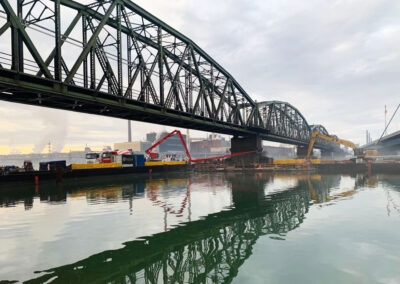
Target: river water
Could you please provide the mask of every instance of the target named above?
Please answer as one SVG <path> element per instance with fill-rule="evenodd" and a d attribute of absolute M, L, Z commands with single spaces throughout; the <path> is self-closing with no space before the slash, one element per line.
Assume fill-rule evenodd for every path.
<path fill-rule="evenodd" d="M 57 283 L 311 283 L 400 283 L 400 176 L 378 176 L 302 175 L 240 173 L 236 174 L 176 174 L 137 177 L 99 178 L 95 180 L 68 181 L 57 185 L 44 183 L 39 186 L 1 186 L 0 191 L 0 280 Z"/>

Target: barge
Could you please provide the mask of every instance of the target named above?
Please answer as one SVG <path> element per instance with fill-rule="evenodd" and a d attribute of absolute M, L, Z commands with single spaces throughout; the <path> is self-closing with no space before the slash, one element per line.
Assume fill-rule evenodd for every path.
<path fill-rule="evenodd" d="M 77 179 L 86 177 L 107 176 L 121 175 L 162 173 L 169 172 L 189 171 L 192 167 L 184 161 L 174 161 L 168 162 L 156 161 L 154 162 L 146 162 L 144 166 L 126 167 L 122 167 L 121 164 L 114 163 L 106 164 L 74 164 L 65 168 L 59 167 L 47 170 L 16 172 L 7 172 L 0 175 L 0 184 L 17 183 L 37 183 L 44 180 L 49 181 L 61 181 L 65 179 Z"/>

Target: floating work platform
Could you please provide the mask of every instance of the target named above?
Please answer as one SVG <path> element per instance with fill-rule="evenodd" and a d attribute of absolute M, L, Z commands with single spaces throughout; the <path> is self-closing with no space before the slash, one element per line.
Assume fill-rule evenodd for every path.
<path fill-rule="evenodd" d="M 186 171 L 191 169 L 191 166 L 185 162 L 165 162 L 161 163 L 149 162 L 145 162 L 149 164 L 144 166 L 134 167 L 121 167 L 121 164 L 116 163 L 100 164 L 75 164 L 66 169 L 61 169 L 50 171 L 41 171 L 19 172 L 8 173 L 4 175 L 0 175 L 0 187 L 9 183 L 35 183 L 36 180 L 40 182 L 44 180 L 55 181 L 61 181 L 65 179 L 76 179 L 88 177 L 105 176 L 139 174 L 147 174 L 169 172 L 173 172 Z"/>
<path fill-rule="evenodd" d="M 103 163 L 101 164 L 71 164 L 71 170 L 79 170 L 96 169 L 115 168 L 122 168 L 122 164 L 120 163 Z"/>
<path fill-rule="evenodd" d="M 184 161 L 147 161 L 149 162 L 145 162 L 145 166 L 149 167 L 154 166 L 170 166 L 185 165 L 188 163 Z"/>
<path fill-rule="evenodd" d="M 339 174 L 354 174 L 358 173 L 363 174 L 400 174 L 400 162 L 394 161 L 371 161 L 359 163 L 356 163 L 352 161 L 344 161 L 322 160 L 316 159 L 309 162 L 303 159 L 295 159 L 293 160 L 276 160 L 272 163 L 257 164 L 248 164 L 243 166 L 220 164 L 197 164 L 192 168 L 196 171 L 203 172 L 263 172 L 267 173 L 284 172 L 290 173 L 303 172 L 313 172 Z"/>
<path fill-rule="evenodd" d="M 323 173 L 344 174 L 358 173 L 379 174 L 400 174 L 400 162 L 374 162 L 370 163 L 366 163 L 324 163 L 313 165 L 317 172 Z"/>
<path fill-rule="evenodd" d="M 273 163 L 275 165 L 296 165 L 305 164 L 308 162 L 304 159 L 291 159 L 287 160 L 274 160 Z M 311 159 L 310 162 L 312 164 L 320 164 L 321 162 L 321 160 L 319 159 Z"/>

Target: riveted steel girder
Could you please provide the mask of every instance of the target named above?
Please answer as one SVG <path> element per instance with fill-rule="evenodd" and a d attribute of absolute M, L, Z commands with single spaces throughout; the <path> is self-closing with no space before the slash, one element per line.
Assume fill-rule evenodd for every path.
<path fill-rule="evenodd" d="M 22 103 L 46 105 L 52 107 L 78 111 L 138 120 L 236 135 L 259 135 L 263 139 L 299 145 L 307 145 L 311 134 L 310 127 L 299 111 L 287 103 L 277 102 L 262 106 L 254 101 L 229 73 L 194 42 L 129 0 L 97 1 L 87 5 L 71 0 L 18 0 L 17 8 L 5 0 L 1 4 L 0 12 L 6 15 L 7 20 L 0 24 L 0 34 L 3 42 L 8 42 L 12 52 L 10 62 L 0 61 L 0 90 L 9 90 L 0 95 L 2 99 Z M 24 46 L 30 51 L 33 61 L 23 54 Z M 10 39 L 4 39 L 5 31 L 12 30 Z M 37 41 L 38 33 L 49 41 Z M 39 83 L 47 86 L 45 92 L 41 93 Z M 98 103 L 100 97 L 107 97 L 110 101 Z M 331 147 L 327 144 L 317 143 L 316 147 Z M 145 110 L 130 107 L 142 105 Z M 41 82 L 46 78 L 52 81 Z"/>

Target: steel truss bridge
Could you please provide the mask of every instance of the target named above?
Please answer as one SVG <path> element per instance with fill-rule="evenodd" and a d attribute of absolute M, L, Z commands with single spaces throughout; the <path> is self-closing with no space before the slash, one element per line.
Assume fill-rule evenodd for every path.
<path fill-rule="evenodd" d="M 313 128 L 296 108 L 288 103 L 275 101 L 255 102 L 231 75 L 191 40 L 129 0 L 80 0 L 1 0 L 0 5 L 0 100 L 106 116 L 240 136 L 258 135 L 261 139 L 303 146 L 308 144 Z M 328 150 L 334 148 L 333 144 L 319 140 L 315 147 Z"/>

